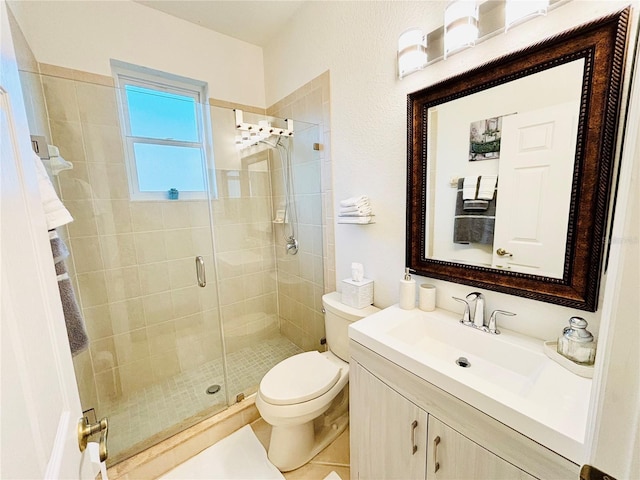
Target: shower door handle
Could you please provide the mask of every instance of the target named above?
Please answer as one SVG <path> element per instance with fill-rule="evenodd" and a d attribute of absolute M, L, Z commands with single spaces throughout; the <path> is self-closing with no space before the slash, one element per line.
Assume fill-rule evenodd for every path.
<path fill-rule="evenodd" d="M 202 256 L 196 256 L 195 258 L 197 279 L 199 287 L 206 287 L 206 278 L 204 260 Z"/>

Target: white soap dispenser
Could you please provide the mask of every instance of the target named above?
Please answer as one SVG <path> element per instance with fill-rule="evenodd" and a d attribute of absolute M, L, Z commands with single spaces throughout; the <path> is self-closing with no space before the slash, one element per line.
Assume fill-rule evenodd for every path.
<path fill-rule="evenodd" d="M 405 270 L 404 278 L 400 282 L 400 295 L 399 308 L 406 310 L 410 310 L 415 308 L 416 300 L 416 281 L 412 279 L 410 273 L 410 269 L 407 267 Z"/>

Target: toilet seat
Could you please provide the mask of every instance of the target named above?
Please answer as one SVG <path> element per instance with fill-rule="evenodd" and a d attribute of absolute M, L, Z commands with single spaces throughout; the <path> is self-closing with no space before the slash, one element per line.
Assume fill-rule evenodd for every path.
<path fill-rule="evenodd" d="M 340 377 L 341 368 L 317 351 L 311 351 L 295 355 L 284 360 L 271 369 L 263 378 L 260 384 L 260 394 L 265 401 L 274 405 L 291 405 L 309 401 L 319 397 L 329 391 L 336 383 Z"/>

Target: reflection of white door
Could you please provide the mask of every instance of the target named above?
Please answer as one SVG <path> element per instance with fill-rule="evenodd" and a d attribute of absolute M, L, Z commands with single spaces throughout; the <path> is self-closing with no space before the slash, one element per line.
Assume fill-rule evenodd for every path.
<path fill-rule="evenodd" d="M 0 478 L 93 478 L 94 472 L 86 456 L 79 453 L 76 430 L 78 420 L 82 415 L 43 212 L 31 155 L 25 111 L 8 24 L 6 5 L 3 0 L 0 4 L 0 162 L 0 188 L 1 220 L 0 224 L 1 286 L 1 379 L 2 445 L 0 463 Z"/>
<path fill-rule="evenodd" d="M 577 131 L 578 104 L 571 102 L 547 108 L 504 117 L 503 122 L 498 194 L 494 240 L 493 266 L 499 268 L 513 268 L 520 272 L 561 278 L 563 270 Z M 496 253 L 498 249 L 506 250 L 510 255 L 501 256 Z"/>

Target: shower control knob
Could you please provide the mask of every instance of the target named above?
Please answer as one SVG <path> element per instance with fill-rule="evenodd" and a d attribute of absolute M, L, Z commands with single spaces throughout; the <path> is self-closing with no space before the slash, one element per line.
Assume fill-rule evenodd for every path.
<path fill-rule="evenodd" d="M 287 240 L 286 248 L 286 252 L 287 254 L 296 255 L 298 251 L 298 240 L 293 237 L 289 237 Z"/>

